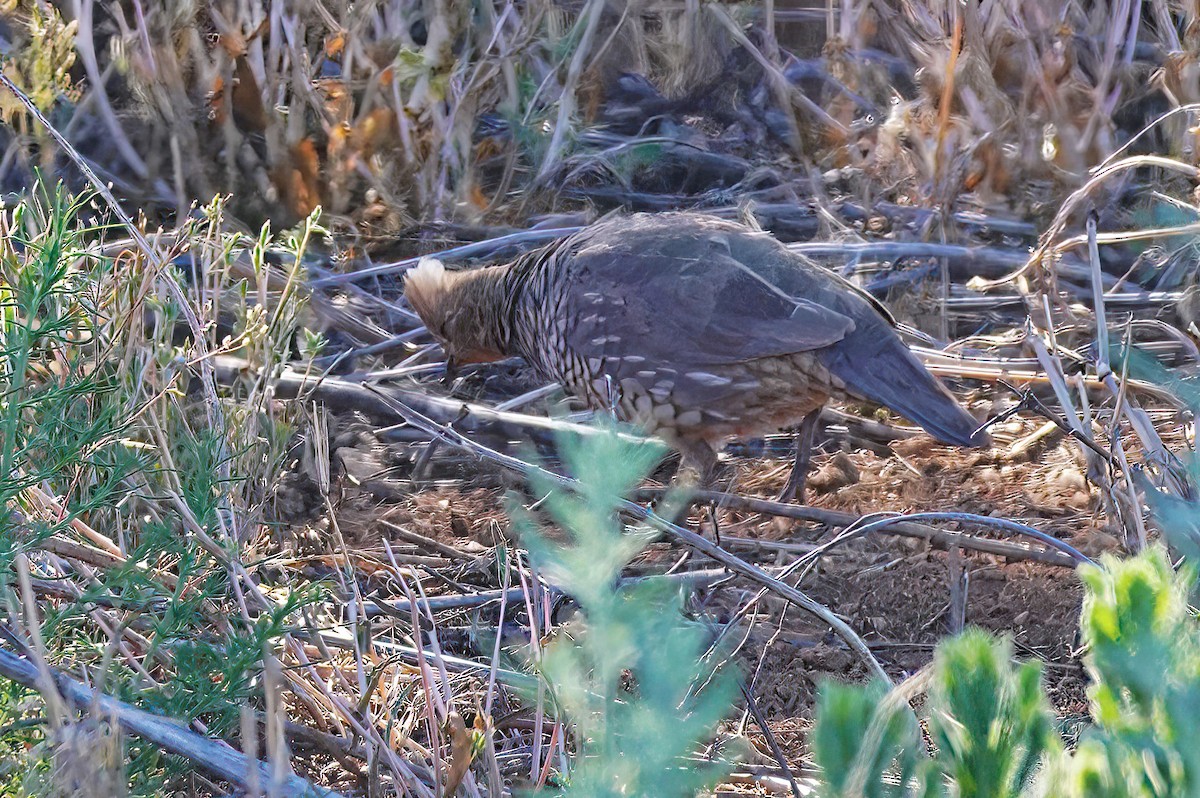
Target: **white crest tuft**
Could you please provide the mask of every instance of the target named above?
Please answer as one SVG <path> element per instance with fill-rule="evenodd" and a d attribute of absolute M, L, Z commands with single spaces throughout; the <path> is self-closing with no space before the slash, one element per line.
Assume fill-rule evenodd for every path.
<path fill-rule="evenodd" d="M 451 274 L 447 272 L 442 262 L 432 257 L 422 257 L 416 266 L 408 271 L 405 278 L 404 291 L 412 307 L 427 325 L 434 323 L 440 317 L 439 308 L 452 282 Z"/>

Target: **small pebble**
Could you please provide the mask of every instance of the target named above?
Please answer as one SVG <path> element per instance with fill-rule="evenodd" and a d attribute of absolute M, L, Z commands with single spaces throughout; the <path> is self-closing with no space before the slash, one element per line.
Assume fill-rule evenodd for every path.
<path fill-rule="evenodd" d="M 843 452 L 838 452 L 830 460 L 808 479 L 807 484 L 817 494 L 829 493 L 859 482 L 861 478 L 860 472 L 848 455 Z"/>
<path fill-rule="evenodd" d="M 1090 508 L 1091 502 L 1091 495 L 1086 491 L 1076 491 L 1069 496 L 1066 501 L 1067 505 L 1073 508 L 1082 510 Z"/>

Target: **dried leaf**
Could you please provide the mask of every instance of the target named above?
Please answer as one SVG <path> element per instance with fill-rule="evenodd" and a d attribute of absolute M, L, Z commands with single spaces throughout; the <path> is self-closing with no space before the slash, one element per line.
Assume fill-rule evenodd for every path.
<path fill-rule="evenodd" d="M 453 710 L 446 721 L 450 733 L 451 753 L 447 771 L 444 794 L 453 795 L 465 776 L 476 753 L 475 736 L 466 726 L 460 714 Z"/>
<path fill-rule="evenodd" d="M 343 52 L 345 48 L 347 35 L 347 31 L 343 29 L 325 38 L 324 51 L 327 57 L 332 58 L 338 58 Z"/>
<path fill-rule="evenodd" d="M 377 108 L 368 114 L 355 125 L 352 134 L 351 142 L 362 158 L 367 159 L 377 152 L 390 146 L 395 146 L 397 140 L 396 131 L 397 124 L 395 114 L 386 108 Z"/>
<path fill-rule="evenodd" d="M 223 101 L 225 86 L 224 78 L 218 74 L 214 79 L 210 90 L 206 98 L 209 108 L 209 119 L 218 127 L 225 123 L 225 114 Z"/>
<path fill-rule="evenodd" d="M 243 55 L 236 58 L 232 94 L 232 105 L 235 124 L 241 130 L 251 132 L 261 132 L 265 130 L 268 122 L 267 113 L 259 86 L 247 59 Z"/>
<path fill-rule="evenodd" d="M 239 32 L 233 31 L 229 31 L 218 36 L 218 42 L 220 45 L 230 57 L 237 59 L 244 57 L 248 48 L 248 42 Z"/>
<path fill-rule="evenodd" d="M 303 139 L 289 148 L 290 164 L 273 171 L 272 179 L 280 195 L 280 199 L 290 211 L 300 217 L 308 216 L 321 202 L 320 160 L 314 144 L 310 139 Z"/>
<path fill-rule="evenodd" d="M 482 211 L 490 205 L 490 201 L 484 193 L 478 183 L 473 183 L 470 188 L 470 202 Z"/>

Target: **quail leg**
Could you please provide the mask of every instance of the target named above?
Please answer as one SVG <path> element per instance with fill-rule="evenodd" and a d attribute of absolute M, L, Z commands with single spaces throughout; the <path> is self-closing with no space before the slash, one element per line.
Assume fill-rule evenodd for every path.
<path fill-rule="evenodd" d="M 719 461 L 717 453 L 706 442 L 699 440 L 682 440 L 679 445 L 682 456 L 679 470 L 675 477 L 677 482 L 701 489 L 709 489 L 712 485 Z"/>
<path fill-rule="evenodd" d="M 692 489 L 711 489 L 718 464 L 718 454 L 703 440 L 680 440 L 675 443 L 681 455 L 680 463 L 672 482 L 675 487 L 682 489 L 683 501 L 678 507 L 672 507 L 668 518 L 675 524 L 686 525 L 692 501 L 690 493 Z"/>
<path fill-rule="evenodd" d="M 778 498 L 781 503 L 794 500 L 799 503 L 803 503 L 805 484 L 810 463 L 815 434 L 821 412 L 819 408 L 809 413 L 802 421 L 798 431 L 794 464 L 788 481 Z"/>

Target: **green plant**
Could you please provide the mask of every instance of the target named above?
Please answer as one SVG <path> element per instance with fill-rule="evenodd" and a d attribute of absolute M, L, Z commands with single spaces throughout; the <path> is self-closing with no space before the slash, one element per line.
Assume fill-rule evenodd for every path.
<path fill-rule="evenodd" d="M 7 600 L 7 617 L 18 618 L 14 569 L 36 564 L 35 576 L 50 576 L 49 564 L 39 552 L 52 541 L 71 537 L 72 525 L 101 514 L 128 496 L 127 478 L 145 462 L 123 446 L 129 416 L 121 394 L 95 286 L 112 277 L 111 261 L 96 261 L 87 254 L 86 239 L 103 231 L 79 223 L 88 198 L 73 199 L 60 191 L 37 191 L 29 200 L 0 214 L 0 413 L 0 589 Z M 88 735 L 70 733 L 34 693 L 8 684 L 0 707 L 1 795 L 22 789 L 23 784 L 51 785 L 62 773 Z M 63 634 L 67 605 L 51 608 L 39 634 L 55 652 L 47 657 L 57 663 L 61 655 L 94 649 L 90 638 Z"/>
<path fill-rule="evenodd" d="M 561 632 L 536 663 L 556 702 L 573 729 L 575 756 L 569 772 L 560 774 L 560 785 L 545 791 L 574 798 L 618 796 L 691 796 L 720 779 L 726 763 L 696 759 L 697 749 L 710 739 L 718 722 L 729 711 L 736 684 L 731 674 L 716 668 L 705 628 L 683 617 L 681 588 L 664 579 L 650 578 L 620 585 L 620 572 L 654 537 L 649 529 L 623 530 L 616 514 L 616 501 L 633 488 L 663 454 L 657 447 L 629 443 L 610 430 L 603 434 L 560 441 L 560 452 L 567 469 L 579 482 L 574 495 L 535 478 L 533 489 L 547 496 L 540 506 L 566 539 L 543 531 L 537 519 L 514 503 L 513 518 L 542 576 L 577 601 L 585 621 Z"/>
<path fill-rule="evenodd" d="M 195 307 L 235 318 L 232 335 L 218 342 L 209 323 L 209 348 L 239 353 L 263 373 L 232 385 L 216 406 L 196 401 L 195 378 L 175 306 L 158 298 L 159 268 L 135 253 L 116 259 L 98 247 L 113 231 L 81 221 L 95 214 L 88 198 L 41 190 L 0 215 L 0 497 L 0 588 L 10 635 L 54 666 L 87 677 L 107 693 L 217 735 L 235 736 L 244 712 L 263 703 L 263 655 L 278 648 L 299 607 L 314 600 L 314 590 L 290 590 L 271 602 L 250 602 L 243 561 L 264 527 L 264 490 L 282 458 L 289 424 L 266 404 L 265 381 L 278 367 L 303 305 L 294 274 L 315 227 L 314 218 L 282 243 L 298 264 L 267 308 L 254 302 L 269 294 L 251 282 L 264 279 L 267 231 L 249 251 L 251 278 L 233 276 L 234 238 L 223 233 L 222 205 L 217 201 L 178 235 L 195 260 L 209 302 Z M 53 711 L 45 696 L 12 688 L 0 700 L 0 794 L 73 794 L 82 783 L 108 794 L 156 795 L 191 767 L 145 744 L 113 734 L 106 720 Z"/>
<path fill-rule="evenodd" d="M 886 689 L 879 681 L 866 686 L 847 685 L 830 682 L 822 687 L 817 704 L 819 721 L 814 728 L 810 739 L 816 761 L 824 769 L 826 796 L 862 796 L 866 798 L 891 798 L 908 794 L 908 784 L 920 764 L 920 731 L 911 713 L 883 703 L 887 695 Z"/>
<path fill-rule="evenodd" d="M 825 772 L 825 796 L 1063 796 L 1067 798 L 1183 798 L 1200 795 L 1200 756 L 1192 743 L 1200 730 L 1200 627 L 1186 597 L 1195 580 L 1191 568 L 1176 574 L 1163 550 L 1157 547 L 1129 560 L 1106 559 L 1101 566 L 1080 569 L 1087 591 L 1081 623 L 1093 685 L 1090 690 L 1093 722 L 1074 751 L 1064 751 L 1055 735 L 1036 662 L 1010 669 L 1011 646 L 975 629 L 941 644 L 932 667 L 927 716 L 932 752 L 926 750 L 904 701 L 876 686 L 825 685 L 819 701 L 812 743 L 817 761 Z"/>
<path fill-rule="evenodd" d="M 1133 798 L 1200 796 L 1200 753 L 1193 743 L 1200 731 L 1200 628 L 1186 595 L 1195 582 L 1194 568 L 1176 574 L 1163 550 L 1155 550 L 1130 561 L 1106 560 L 1103 569 L 1085 568 L 1081 574 L 1088 588 L 1081 624 L 1088 647 L 1087 665 L 1093 680 L 1090 696 L 1095 725 L 1086 732 L 1074 757 L 1067 766 L 1064 795 Z"/>
<path fill-rule="evenodd" d="M 878 684 L 867 688 L 826 684 L 819 695 L 813 741 L 815 758 L 826 774 L 826 796 L 932 796 L 949 794 L 970 798 L 1011 798 L 1023 794 L 1037 766 L 1055 747 L 1051 714 L 1040 686 L 1040 666 L 1027 662 L 1015 671 L 1010 667 L 1011 645 L 975 629 L 940 644 L 933 663 L 927 712 L 929 733 L 935 748 L 932 757 L 926 756 L 916 719 L 903 697 L 889 694 Z M 955 785 L 950 793 L 943 792 L 946 784 Z"/>
<path fill-rule="evenodd" d="M 62 97 L 76 99 L 78 92 L 72 88 L 71 69 L 76 60 L 75 43 L 79 25 L 76 20 L 67 21 L 52 5 L 28 4 L 28 17 L 10 29 L 10 35 L 17 39 L 7 54 L 2 67 L 7 75 L 22 86 L 42 112 L 49 112 Z M 27 124 L 22 106 L 6 91 L 0 94 L 0 114 L 7 123 L 25 128 Z M 10 20 L 15 2 L 8 0 L 0 4 L 0 14 L 6 15 L 6 22 Z M 40 144 L 46 144 L 45 132 L 32 125 L 30 131 Z M 52 163 L 47 154 L 45 159 L 48 164 Z"/>

